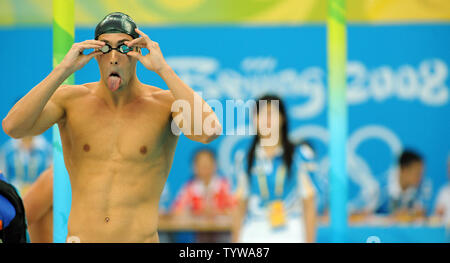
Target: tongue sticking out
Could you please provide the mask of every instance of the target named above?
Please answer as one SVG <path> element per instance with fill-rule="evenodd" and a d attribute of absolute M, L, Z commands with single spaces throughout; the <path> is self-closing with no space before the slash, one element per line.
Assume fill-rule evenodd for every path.
<path fill-rule="evenodd" d="M 119 87 L 121 83 L 121 78 L 118 76 L 111 75 L 113 76 L 109 76 L 108 81 L 108 87 L 112 92 L 116 91 Z"/>

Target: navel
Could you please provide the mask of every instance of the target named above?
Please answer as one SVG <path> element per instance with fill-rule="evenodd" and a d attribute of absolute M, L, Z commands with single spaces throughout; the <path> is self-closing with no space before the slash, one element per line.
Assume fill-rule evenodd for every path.
<path fill-rule="evenodd" d="M 89 152 L 90 150 L 90 146 L 88 144 L 84 144 L 83 149 L 85 152 Z"/>
<path fill-rule="evenodd" d="M 140 153 L 142 154 L 146 154 L 147 152 L 147 147 L 146 146 L 142 146 L 140 149 Z"/>

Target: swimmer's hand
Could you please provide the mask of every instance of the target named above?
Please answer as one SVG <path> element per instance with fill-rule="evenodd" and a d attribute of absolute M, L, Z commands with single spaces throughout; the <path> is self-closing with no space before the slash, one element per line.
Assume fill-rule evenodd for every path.
<path fill-rule="evenodd" d="M 165 60 L 161 51 L 158 43 L 152 40 L 143 32 L 136 28 L 135 31 L 142 36 L 131 41 L 126 41 L 124 42 L 127 46 L 132 47 L 147 48 L 150 52 L 144 56 L 139 52 L 135 51 L 129 52 L 126 54 L 137 59 L 148 69 L 157 73 L 158 73 L 165 69 L 169 67 Z"/>
<path fill-rule="evenodd" d="M 97 49 L 99 49 L 106 44 L 102 41 L 92 40 L 88 40 L 78 43 L 74 43 L 71 48 L 66 55 L 59 65 L 67 70 L 71 73 L 73 73 L 85 66 L 92 58 L 103 53 Z M 86 49 L 95 49 L 95 51 L 85 55 L 83 52 Z"/>

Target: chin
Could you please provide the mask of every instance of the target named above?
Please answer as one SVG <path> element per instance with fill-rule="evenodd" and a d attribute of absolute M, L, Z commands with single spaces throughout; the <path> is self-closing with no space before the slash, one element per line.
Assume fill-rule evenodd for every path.
<path fill-rule="evenodd" d="M 117 91 L 121 91 L 125 89 L 126 89 L 127 85 L 128 87 L 128 82 L 124 82 L 126 83 L 122 83 L 116 91 L 117 93 Z"/>
<path fill-rule="evenodd" d="M 125 88 L 125 86 L 119 86 L 119 88 L 112 93 L 117 93 L 123 91 Z"/>

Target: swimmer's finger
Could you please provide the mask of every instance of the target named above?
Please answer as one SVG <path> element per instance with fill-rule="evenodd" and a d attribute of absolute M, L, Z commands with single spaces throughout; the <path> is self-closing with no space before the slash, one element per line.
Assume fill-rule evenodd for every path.
<path fill-rule="evenodd" d="M 103 47 L 103 45 L 93 44 L 80 44 L 80 47 L 84 49 L 95 48 L 99 48 Z"/>
<path fill-rule="evenodd" d="M 86 55 L 82 55 L 80 58 L 82 59 L 80 61 L 82 65 L 83 65 L 87 64 L 90 60 L 96 56 L 97 56 L 103 53 L 100 51 L 94 51 Z"/>
<path fill-rule="evenodd" d="M 129 47 L 146 47 L 146 42 L 140 42 L 142 43 L 136 42 L 138 43 L 125 42 L 125 44 Z"/>
<path fill-rule="evenodd" d="M 159 47 L 159 43 L 154 41 L 153 40 L 151 44 L 153 48 L 158 48 Z"/>
<path fill-rule="evenodd" d="M 80 52 L 84 51 L 86 49 L 95 49 L 103 47 L 101 45 L 93 44 L 87 44 L 77 43 L 79 44 L 74 44 L 74 46 L 73 47 L 77 49 Z"/>
<path fill-rule="evenodd" d="M 139 52 L 133 51 L 131 51 L 127 53 L 127 55 L 137 59 L 137 60 L 141 60 L 142 56 L 143 57 Z"/>
<path fill-rule="evenodd" d="M 85 55 L 80 55 L 78 58 L 77 62 L 75 62 L 78 66 L 79 67 L 84 67 L 92 58 L 101 54 L 103 52 L 99 51 L 95 51 Z"/>
<path fill-rule="evenodd" d="M 88 44 L 94 44 L 104 46 L 106 43 L 102 41 L 96 40 L 86 40 L 82 42 L 79 43 Z"/>
<path fill-rule="evenodd" d="M 101 51 L 97 50 L 94 51 L 88 54 L 84 55 L 82 55 L 83 59 L 86 59 L 88 61 L 94 57 L 99 55 L 104 54 Z"/>
<path fill-rule="evenodd" d="M 148 46 L 151 47 L 152 42 L 153 42 L 149 37 L 149 36 L 144 33 L 137 28 L 134 30 L 143 37 L 146 41 Z"/>
<path fill-rule="evenodd" d="M 131 41 L 126 41 L 124 42 L 127 46 L 131 47 L 129 46 L 145 45 L 146 41 L 144 38 L 140 37 L 138 38 L 137 38 Z"/>
<path fill-rule="evenodd" d="M 129 44 L 125 43 L 128 47 L 132 47 L 143 48 L 147 48 L 147 45 L 144 43 L 136 43 L 132 45 L 133 44 Z"/>
<path fill-rule="evenodd" d="M 84 56 L 86 56 L 90 59 L 91 59 L 96 56 L 103 54 L 103 52 L 99 51 L 94 51 L 86 55 Z"/>
<path fill-rule="evenodd" d="M 147 39 L 151 39 L 147 36 L 149 35 L 147 35 L 143 32 L 137 28 L 135 28 L 135 30 L 138 34 Z"/>
<path fill-rule="evenodd" d="M 100 41 L 96 41 L 88 40 L 86 41 L 75 43 L 71 46 L 76 47 L 81 47 L 87 45 L 92 45 L 96 46 L 101 47 L 105 45 L 105 42 Z"/>

